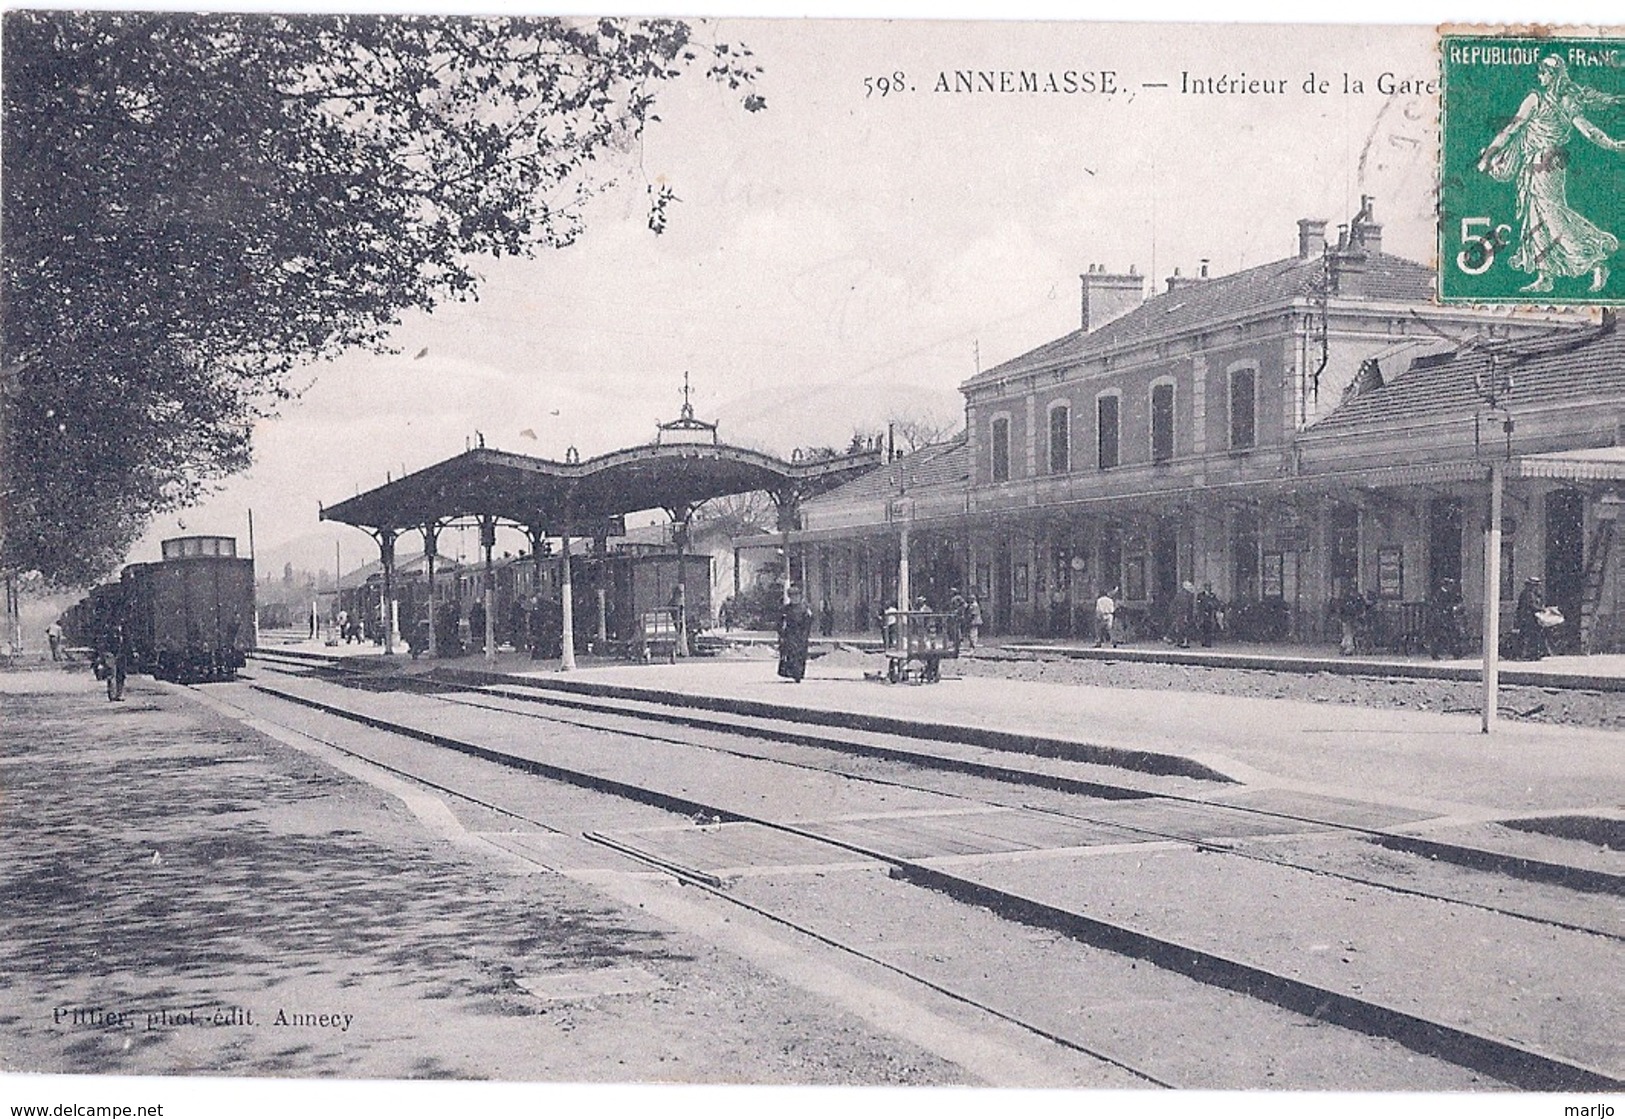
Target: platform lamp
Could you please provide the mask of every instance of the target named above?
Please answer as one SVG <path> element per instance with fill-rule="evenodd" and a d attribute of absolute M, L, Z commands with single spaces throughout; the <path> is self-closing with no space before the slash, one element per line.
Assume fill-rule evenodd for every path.
<path fill-rule="evenodd" d="M 1484 734 L 1491 733 L 1498 715 L 1501 555 L 1505 464 L 1511 460 L 1512 437 L 1515 423 L 1507 403 L 1515 383 L 1501 353 L 1493 344 L 1486 348 L 1486 366 L 1474 374 L 1475 389 L 1487 407 L 1475 414 L 1475 458 L 1484 452 L 1484 422 L 1499 419 L 1505 440 L 1504 456 L 1489 455 L 1489 509 L 1485 535 L 1482 672 L 1483 687 L 1481 729 Z"/>

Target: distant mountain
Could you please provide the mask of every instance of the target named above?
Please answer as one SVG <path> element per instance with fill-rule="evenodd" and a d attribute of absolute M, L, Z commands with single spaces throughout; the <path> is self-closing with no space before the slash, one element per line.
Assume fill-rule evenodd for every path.
<path fill-rule="evenodd" d="M 258 548 L 255 558 L 255 571 L 260 578 L 277 575 L 290 562 L 296 571 L 321 572 L 331 576 L 337 559 L 346 573 L 378 558 L 378 547 L 360 531 L 350 526 L 332 524 L 284 542 Z"/>
<path fill-rule="evenodd" d="M 956 390 L 901 383 L 866 385 L 859 391 L 849 382 L 822 382 L 791 390 L 776 388 L 751 393 L 724 404 L 715 416 L 721 441 L 786 456 L 796 447 L 827 446 L 843 451 L 854 432 L 883 433 L 890 417 L 929 421 L 952 432 L 963 425 L 963 398 Z"/>

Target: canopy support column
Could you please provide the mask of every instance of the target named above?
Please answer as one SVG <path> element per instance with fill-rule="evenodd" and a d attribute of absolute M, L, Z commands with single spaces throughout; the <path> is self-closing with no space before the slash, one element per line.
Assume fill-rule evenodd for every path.
<path fill-rule="evenodd" d="M 437 539 L 440 526 L 433 521 L 420 526 L 424 542 L 424 552 L 428 585 L 427 601 L 428 613 L 428 653 L 431 658 L 438 658 L 435 576 L 435 561 L 437 557 Z"/>
<path fill-rule="evenodd" d="M 493 553 L 495 542 L 495 517 L 483 515 L 479 519 L 481 545 L 484 552 L 483 600 L 484 624 L 484 659 L 487 664 L 494 664 L 496 659 L 495 622 L 495 583 Z"/>
<path fill-rule="evenodd" d="M 380 603 L 383 649 L 384 655 L 393 655 L 395 651 L 395 611 L 393 578 L 395 562 L 394 548 L 398 533 L 393 527 L 381 527 L 376 530 L 375 536 L 380 548 L 382 579 L 382 597 Z"/>
<path fill-rule="evenodd" d="M 543 562 L 546 534 L 545 527 L 538 523 L 526 524 L 526 533 L 530 545 L 533 565 L 533 596 L 526 614 L 528 620 L 530 649 L 533 659 L 541 655 L 544 608 L 544 603 L 548 601 L 543 595 Z"/>
<path fill-rule="evenodd" d="M 576 667 L 574 644 L 573 594 L 570 546 L 570 529 L 568 525 L 561 535 L 561 574 L 560 578 L 562 623 L 562 671 L 573 671 Z"/>
<path fill-rule="evenodd" d="M 596 602 L 596 639 L 600 652 L 608 638 L 607 629 L 607 592 L 604 584 L 608 571 L 608 535 L 602 531 L 595 537 L 593 553 L 595 558 L 594 571 L 594 586 Z"/>
<path fill-rule="evenodd" d="M 673 534 L 677 549 L 678 564 L 673 608 L 676 633 L 676 655 L 682 657 L 690 656 L 686 585 L 686 555 L 691 517 L 695 507 L 688 502 L 666 509 L 673 521 Z"/>
<path fill-rule="evenodd" d="M 800 513 L 800 494 L 793 485 L 770 492 L 776 507 L 776 526 L 780 535 L 780 545 L 783 562 L 783 580 L 781 602 L 788 602 L 792 575 L 789 533 L 799 527 Z"/>

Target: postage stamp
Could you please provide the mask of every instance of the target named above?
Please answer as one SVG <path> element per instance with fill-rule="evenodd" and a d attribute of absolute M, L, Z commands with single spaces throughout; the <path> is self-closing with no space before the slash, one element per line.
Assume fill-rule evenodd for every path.
<path fill-rule="evenodd" d="M 1448 35 L 1441 40 L 1442 68 L 1439 282 L 1442 301 L 1612 304 L 1625 301 L 1625 279 L 1618 258 L 1625 220 L 1625 39 L 1595 37 Z"/>

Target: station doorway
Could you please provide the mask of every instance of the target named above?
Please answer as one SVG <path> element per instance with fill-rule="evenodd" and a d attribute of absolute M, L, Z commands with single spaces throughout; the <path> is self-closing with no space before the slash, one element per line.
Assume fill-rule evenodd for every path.
<path fill-rule="evenodd" d="M 1459 593 L 1463 573 L 1462 540 L 1464 514 L 1462 501 L 1458 498 L 1441 498 L 1428 502 L 1428 583 L 1424 593 L 1431 598 L 1446 579 L 1453 581 Z"/>
<path fill-rule="evenodd" d="M 1555 490 L 1545 497 L 1545 601 L 1562 612 L 1566 622 L 1549 634 L 1554 652 L 1579 652 L 1579 626 L 1584 588 L 1584 496 L 1575 490 Z"/>

